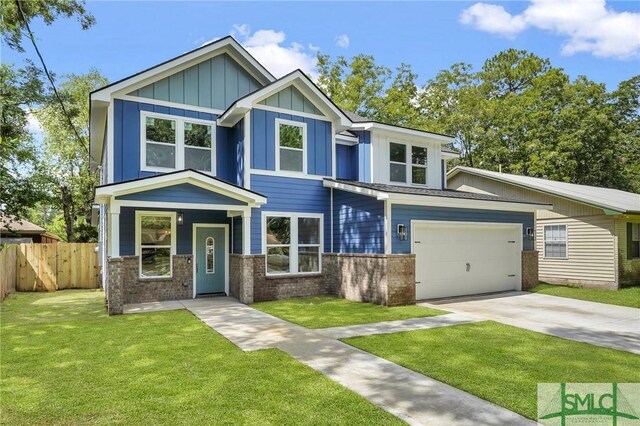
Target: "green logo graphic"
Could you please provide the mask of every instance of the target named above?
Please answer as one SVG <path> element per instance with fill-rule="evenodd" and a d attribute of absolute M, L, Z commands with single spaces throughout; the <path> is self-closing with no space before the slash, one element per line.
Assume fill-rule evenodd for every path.
<path fill-rule="evenodd" d="M 546 426 L 591 425 L 611 425 L 615 426 L 640 425 L 640 384 L 636 383 L 547 383 L 538 385 L 538 422 Z"/>

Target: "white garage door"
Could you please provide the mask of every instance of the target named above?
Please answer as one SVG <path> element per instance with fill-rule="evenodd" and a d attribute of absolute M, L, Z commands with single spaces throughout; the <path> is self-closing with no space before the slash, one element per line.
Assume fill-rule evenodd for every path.
<path fill-rule="evenodd" d="M 522 241 L 520 225 L 509 224 L 414 221 L 412 225 L 413 251 L 416 255 L 416 296 L 417 300 L 513 290 L 520 289 L 521 259 Z"/>

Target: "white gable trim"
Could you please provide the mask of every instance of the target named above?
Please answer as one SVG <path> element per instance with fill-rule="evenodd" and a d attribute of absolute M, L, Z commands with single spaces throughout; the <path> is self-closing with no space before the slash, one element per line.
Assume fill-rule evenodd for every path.
<path fill-rule="evenodd" d="M 182 184 L 183 183 L 188 183 L 202 188 L 246 203 L 251 207 L 258 207 L 266 203 L 267 199 L 263 196 L 212 178 L 208 178 L 190 170 L 186 170 L 178 173 L 172 173 L 131 181 L 108 185 L 96 188 L 95 193 L 95 203 L 108 203 L 114 197 Z"/>
<path fill-rule="evenodd" d="M 377 130 L 382 133 L 387 133 L 390 135 L 402 135 L 405 137 L 411 137 L 423 139 L 426 137 L 444 144 L 448 144 L 454 142 L 455 138 L 450 136 L 442 135 L 425 131 L 378 123 L 379 122 L 359 122 L 352 125 L 352 130 Z"/>

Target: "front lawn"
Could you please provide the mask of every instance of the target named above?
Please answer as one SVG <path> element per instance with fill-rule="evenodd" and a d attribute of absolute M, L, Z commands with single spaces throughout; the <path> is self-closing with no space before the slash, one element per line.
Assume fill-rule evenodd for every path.
<path fill-rule="evenodd" d="M 531 292 L 545 294 L 555 296 L 584 300 L 596 302 L 638 308 L 640 308 L 640 286 L 624 288 L 615 291 L 613 290 L 589 289 L 586 288 L 572 287 L 540 283 L 539 285 L 529 290 Z"/>
<path fill-rule="evenodd" d="M 262 311 L 290 322 L 312 329 L 354 325 L 432 316 L 440 315 L 448 312 L 414 305 L 394 307 L 389 307 L 367 303 L 354 302 L 334 297 L 306 297 L 256 303 L 251 306 Z"/>
<path fill-rule="evenodd" d="M 0 424 L 14 425 L 29 424 L 261 424 L 402 424 L 399 420 L 284 353 L 274 349 L 245 353 L 185 310 L 159 313 L 108 317 L 105 313 L 103 293 L 94 291 L 66 291 L 54 293 L 10 294 L 1 306 Z"/>
<path fill-rule="evenodd" d="M 446 383 L 533 419 L 537 416 L 537 383 L 584 382 L 600 382 L 635 383 L 640 382 L 640 356 L 625 352 L 567 340 L 489 321 L 408 332 L 343 339 L 349 344 Z"/>

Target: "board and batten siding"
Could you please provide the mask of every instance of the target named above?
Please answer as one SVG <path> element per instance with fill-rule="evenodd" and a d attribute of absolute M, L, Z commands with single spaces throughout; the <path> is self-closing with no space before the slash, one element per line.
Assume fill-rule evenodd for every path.
<path fill-rule="evenodd" d="M 579 284 L 616 288 L 616 273 L 617 253 L 614 235 L 614 221 L 613 216 L 597 215 L 571 218 L 542 219 L 537 221 L 536 238 L 536 247 L 539 252 L 539 277 L 541 281 L 558 284 Z M 567 259 L 553 258 L 544 258 L 544 225 L 567 225 Z"/>
<path fill-rule="evenodd" d="M 288 120 L 302 123 L 306 123 L 307 129 L 306 153 L 307 173 L 311 175 L 332 176 L 332 146 L 333 140 L 331 126 L 329 121 L 315 119 L 288 114 L 256 109 L 252 109 L 251 114 L 251 169 L 275 171 L 276 159 L 276 144 L 275 135 L 276 118 Z"/>
<path fill-rule="evenodd" d="M 334 245 L 334 251 L 338 253 L 356 253 L 379 254 L 384 253 L 384 202 L 371 197 L 334 189 L 333 194 Z"/>
<path fill-rule="evenodd" d="M 475 222 L 494 223 L 510 223 L 522 225 L 523 243 L 523 250 L 530 251 L 534 249 L 534 243 L 524 234 L 527 227 L 533 228 L 534 224 L 534 213 L 473 209 L 467 209 L 393 204 L 391 207 L 392 253 L 396 254 L 411 253 L 411 220 L 445 221 Z M 407 226 L 407 239 L 401 241 L 396 231 L 398 224 L 403 224 Z"/>
<path fill-rule="evenodd" d="M 487 194 L 491 194 L 523 201 L 538 203 L 553 204 L 553 210 L 539 210 L 537 213 L 537 220 L 545 219 L 581 216 L 595 216 L 603 213 L 602 209 L 575 202 L 559 197 L 510 184 L 504 183 L 480 176 L 470 174 L 460 171 L 454 176 L 448 179 L 447 188 L 468 192 Z"/>
<path fill-rule="evenodd" d="M 140 165 L 141 148 L 140 131 L 142 111 L 152 112 L 180 117 L 210 121 L 216 130 L 216 177 L 232 183 L 237 184 L 237 171 L 231 168 L 229 159 L 230 153 L 228 139 L 229 133 L 233 130 L 215 125 L 216 115 L 207 113 L 144 103 L 115 99 L 114 104 L 114 177 L 113 182 L 118 182 L 163 174 L 159 172 L 142 171 Z"/>
<path fill-rule="evenodd" d="M 254 78 L 240 65 L 227 54 L 219 55 L 141 88 L 128 94 L 135 96 L 164 101 L 215 109 L 224 110 L 238 99 L 262 87 L 260 83 Z"/>
<path fill-rule="evenodd" d="M 336 144 L 336 179 L 358 180 L 357 148 L 357 144 L 352 146 L 348 145 Z"/>
<path fill-rule="evenodd" d="M 261 101 L 258 104 L 296 111 L 301 112 L 318 115 L 324 115 L 315 105 L 298 90 L 295 86 L 291 85 Z"/>
<path fill-rule="evenodd" d="M 617 252 L 618 278 L 619 283 L 625 284 L 629 283 L 640 284 L 640 258 L 630 259 L 628 253 L 628 240 L 627 229 L 628 223 L 640 223 L 640 215 L 621 215 L 615 217 L 615 242 L 617 247 L 616 254 Z"/>
<path fill-rule="evenodd" d="M 267 197 L 267 202 L 259 209 L 252 209 L 251 226 L 251 254 L 262 254 L 262 213 L 272 211 L 287 213 L 314 213 L 323 214 L 324 236 L 323 234 L 324 252 L 330 252 L 330 189 L 324 188 L 322 180 L 284 177 L 252 174 L 250 179 L 251 185 L 250 189 Z"/>
<path fill-rule="evenodd" d="M 182 183 L 174 185 L 118 196 L 117 195 L 116 200 L 130 200 L 160 202 L 183 203 L 210 204 L 219 204 L 239 206 L 246 206 L 245 202 L 187 183 Z"/>

